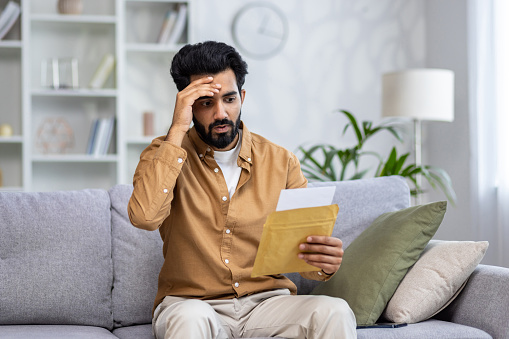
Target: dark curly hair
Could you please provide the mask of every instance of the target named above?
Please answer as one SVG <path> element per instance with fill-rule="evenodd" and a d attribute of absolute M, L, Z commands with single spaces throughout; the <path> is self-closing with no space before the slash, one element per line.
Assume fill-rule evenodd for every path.
<path fill-rule="evenodd" d="M 178 90 L 180 91 L 187 87 L 190 83 L 190 76 L 195 75 L 217 74 L 230 68 L 235 74 L 239 93 L 244 84 L 246 74 L 248 74 L 247 68 L 247 64 L 233 47 L 221 42 L 211 41 L 205 42 L 185 45 L 174 57 L 172 61 L 170 72 Z"/>

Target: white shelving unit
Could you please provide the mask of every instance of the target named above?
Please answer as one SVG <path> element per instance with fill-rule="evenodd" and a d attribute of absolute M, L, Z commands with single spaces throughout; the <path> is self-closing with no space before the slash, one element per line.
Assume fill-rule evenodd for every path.
<path fill-rule="evenodd" d="M 186 42 L 193 41 L 192 22 L 193 5 L 191 1 L 154 0 L 150 1 L 128 0 L 124 2 L 124 47 L 121 59 L 126 71 L 122 73 L 123 79 L 120 83 L 120 92 L 126 97 L 121 102 L 121 109 L 125 118 L 121 126 L 121 141 L 120 156 L 126 161 L 123 165 L 124 172 L 121 176 L 121 181 L 125 183 L 131 183 L 140 154 L 154 137 L 166 134 L 171 121 L 177 91 L 169 73 L 171 61 L 174 55 Z M 156 43 L 167 12 L 179 4 L 187 4 L 187 26 L 179 42 L 174 45 Z M 154 136 L 143 136 L 143 112 L 152 112 L 154 116 Z"/>
<path fill-rule="evenodd" d="M 22 112 L 22 59 L 24 52 L 21 30 L 21 25 L 24 15 L 22 13 L 13 27 L 0 42 L 0 125 L 5 123 L 12 126 L 14 135 L 11 137 L 0 137 L 0 170 L 2 174 L 3 183 L 0 187 L 0 191 L 17 191 L 22 190 L 24 185 L 22 171 L 23 173 L 24 138 Z M 0 8 L 4 8 L 7 4 L 7 0 L 0 0 Z M 21 1 L 16 1 L 19 5 Z"/>
<path fill-rule="evenodd" d="M 83 0 L 84 9 L 82 15 L 62 15 L 57 13 L 57 0 L 15 0 L 22 6 L 22 15 L 18 23 L 4 40 L 0 40 L 0 123 L 7 123 L 14 127 L 14 137 L 0 138 L 0 168 L 3 174 L 3 190 L 15 191 L 19 190 L 36 191 L 66 190 L 88 188 L 109 188 L 118 183 L 130 183 L 141 152 L 155 136 L 144 136 L 142 132 L 142 115 L 146 110 L 155 114 L 155 135 L 165 134 L 170 125 L 176 90 L 169 73 L 170 62 L 176 51 L 185 43 L 192 41 L 192 0 Z M 41 83 L 41 65 L 44 59 L 77 58 L 79 66 L 79 86 L 75 89 L 53 89 Z M 114 144 L 106 155 L 97 156 L 87 154 L 86 150 L 90 131 L 95 118 L 116 117 Z M 186 28 L 179 42 L 171 46 L 156 42 L 167 11 L 180 4 L 187 4 L 187 17 Z M 116 63 L 113 74 L 102 89 L 89 89 L 88 84 L 95 70 L 106 53 L 114 54 Z M 63 140 L 56 134 L 49 134 L 58 141 L 48 140 L 47 125 L 56 122 L 73 132 L 66 150 L 56 151 L 46 145 Z M 7 0 L 0 0 L 0 11 L 5 5 Z"/>

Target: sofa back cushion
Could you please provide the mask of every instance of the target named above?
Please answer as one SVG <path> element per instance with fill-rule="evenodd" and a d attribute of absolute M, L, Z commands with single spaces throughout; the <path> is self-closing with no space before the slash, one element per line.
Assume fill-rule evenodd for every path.
<path fill-rule="evenodd" d="M 85 190 L 79 191 L 36 193 L 23 193 L 3 192 L 0 196 L 0 325 L 21 324 L 68 324 L 98 326 L 110 329 L 114 326 L 111 311 L 112 265 L 111 255 L 110 210 L 110 201 L 107 192 L 102 190 Z"/>
<path fill-rule="evenodd" d="M 114 273 L 114 278 L 112 296 L 112 303 L 115 328 L 137 324 L 145 324 L 151 322 L 152 309 L 157 290 L 158 275 L 164 260 L 162 252 L 162 241 L 158 231 L 151 232 L 135 228 L 129 221 L 127 213 L 127 205 L 133 189 L 132 185 L 118 185 L 110 189 L 112 224 L 112 250 Z"/>
<path fill-rule="evenodd" d="M 339 205 L 339 211 L 332 235 L 342 240 L 344 249 L 367 228 L 368 228 L 375 219 L 383 213 L 396 211 L 410 206 L 410 190 L 404 178 L 397 176 L 335 182 L 309 182 L 308 187 L 336 186 L 333 203 Z M 297 273 L 284 274 L 291 279 L 297 286 L 298 290 L 298 294 L 308 294 L 318 285 L 317 281 L 308 280 L 303 278 Z"/>

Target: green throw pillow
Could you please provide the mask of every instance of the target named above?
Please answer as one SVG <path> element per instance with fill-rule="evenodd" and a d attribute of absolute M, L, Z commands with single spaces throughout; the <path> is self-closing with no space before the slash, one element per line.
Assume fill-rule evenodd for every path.
<path fill-rule="evenodd" d="M 333 296 L 346 300 L 355 314 L 358 325 L 372 324 L 377 321 L 409 268 L 415 263 L 426 246 L 437 230 L 445 214 L 447 203 L 442 201 L 382 214 L 362 233 L 351 243 L 345 251 L 340 269 L 330 280 L 321 284 L 314 289 L 312 294 Z"/>

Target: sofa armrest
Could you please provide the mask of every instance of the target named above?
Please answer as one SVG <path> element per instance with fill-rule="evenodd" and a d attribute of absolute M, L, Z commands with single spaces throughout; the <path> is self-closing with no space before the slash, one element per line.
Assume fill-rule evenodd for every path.
<path fill-rule="evenodd" d="M 490 334 L 493 338 L 509 338 L 509 322 L 506 315 L 509 314 L 509 268 L 486 265 L 479 265 L 473 273 L 464 289 L 456 299 L 444 310 L 436 316 L 437 319 L 444 320 L 464 325 L 475 327 L 485 331 Z"/>

